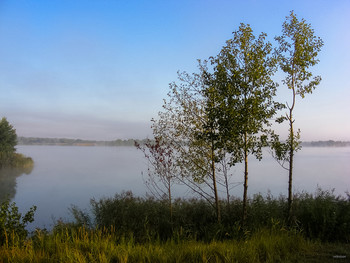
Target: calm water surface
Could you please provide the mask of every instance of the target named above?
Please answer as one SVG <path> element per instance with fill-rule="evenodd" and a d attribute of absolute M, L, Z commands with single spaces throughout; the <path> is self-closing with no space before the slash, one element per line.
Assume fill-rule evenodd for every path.
<path fill-rule="evenodd" d="M 37 205 L 37 211 L 35 215 L 35 221 L 29 228 L 42 227 L 50 228 L 55 220 L 62 218 L 67 220 L 71 219 L 67 209 L 73 204 L 81 208 L 88 208 L 90 199 L 95 198 L 110 197 L 125 190 L 131 190 L 136 196 L 144 196 L 148 190 L 143 183 L 141 171 L 147 172 L 147 163 L 141 152 L 132 147 L 85 147 L 63 146 L 18 146 L 17 151 L 33 158 L 35 165 L 31 174 L 25 174 L 17 178 L 16 194 L 14 200 L 19 207 L 21 211 L 26 211 L 33 205 Z M 305 147 L 295 156 L 294 191 L 303 191 L 314 192 L 318 186 L 324 189 L 334 189 L 337 194 L 343 194 L 350 189 L 350 148 L 312 148 Z M 254 159 L 249 160 L 249 184 L 248 193 L 252 195 L 259 192 L 265 195 L 269 189 L 274 196 L 287 193 L 288 172 L 279 166 L 268 153 L 261 162 Z M 241 182 L 243 175 L 243 167 L 239 165 L 231 169 L 232 182 Z M 241 197 L 243 188 L 240 184 L 231 191 L 231 195 Z M 191 196 L 191 194 L 180 187 L 175 190 L 175 196 Z"/>

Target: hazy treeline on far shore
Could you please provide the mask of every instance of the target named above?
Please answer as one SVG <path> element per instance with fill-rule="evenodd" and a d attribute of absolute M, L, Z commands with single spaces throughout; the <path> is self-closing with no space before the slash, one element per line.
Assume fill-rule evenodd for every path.
<path fill-rule="evenodd" d="M 350 142 L 348 141 L 339 141 L 329 140 L 327 141 L 316 141 L 306 142 L 302 142 L 302 146 L 311 147 L 346 147 L 350 146 Z"/>
<path fill-rule="evenodd" d="M 141 140 L 135 139 L 128 139 L 126 140 L 118 139 L 110 141 L 105 141 L 89 140 L 79 139 L 57 138 L 50 138 L 28 137 L 18 137 L 18 145 L 49 145 L 72 146 L 134 146 L 135 142 L 142 145 L 148 140 L 146 139 Z M 302 146 L 307 147 L 346 147 L 350 146 L 350 141 L 340 141 L 328 140 L 326 141 L 310 141 L 302 142 Z"/>
<path fill-rule="evenodd" d="M 47 138 L 27 137 L 18 137 L 18 145 L 48 145 L 71 146 L 134 146 L 136 142 L 140 144 L 143 144 L 145 140 L 128 139 L 126 140 L 118 139 L 110 141 L 105 141 L 87 140 L 79 139 L 57 138 Z"/>

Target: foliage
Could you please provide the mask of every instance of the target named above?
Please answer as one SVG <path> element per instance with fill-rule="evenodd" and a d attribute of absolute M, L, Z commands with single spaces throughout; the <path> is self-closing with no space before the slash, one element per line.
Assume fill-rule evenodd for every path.
<path fill-rule="evenodd" d="M 156 201 L 155 199 L 151 198 L 145 200 L 138 197 L 134 197 L 131 192 L 126 192 L 120 195 L 116 195 L 113 199 L 109 198 L 98 200 L 100 201 L 91 200 L 92 211 L 93 211 L 96 227 L 101 228 L 109 228 L 110 226 L 114 226 L 118 234 L 124 238 L 135 237 L 138 242 L 142 242 L 151 239 L 156 239 L 158 236 L 162 239 L 166 239 L 171 236 L 172 230 L 170 217 L 168 211 L 168 203 L 163 200 Z"/>
<path fill-rule="evenodd" d="M 7 119 L 3 117 L 0 122 L 0 168 L 4 166 L 8 163 L 9 163 L 15 151 L 15 147 L 17 143 L 17 138 L 16 131 L 13 127 L 7 120 Z"/>
<path fill-rule="evenodd" d="M 244 159 L 244 152 L 252 153 L 259 159 L 261 159 L 261 148 L 265 144 L 261 144 L 260 133 L 265 131 L 266 126 L 270 126 L 269 121 L 281 106 L 280 104 L 273 101 L 273 97 L 276 91 L 276 85 L 271 79 L 276 69 L 276 59 L 269 54 L 273 51 L 270 42 L 265 42 L 266 34 L 263 33 L 256 39 L 249 25 L 241 24 L 238 31 L 234 32 L 233 39 L 228 40 L 217 57 L 211 59 L 211 64 L 214 65 L 214 74 L 207 75 L 208 87 L 204 92 L 208 100 L 215 104 L 210 110 L 209 114 L 211 122 L 216 122 L 222 137 L 224 137 L 225 146 L 234 154 L 234 161 L 242 162 Z M 243 136 L 248 135 L 247 141 Z"/>
<path fill-rule="evenodd" d="M 17 138 L 16 131 L 12 125 L 8 122 L 6 118 L 2 118 L 0 122 L 0 169 L 5 168 L 19 168 L 23 170 L 27 173 L 27 171 L 31 171 L 33 167 L 33 160 L 29 157 L 25 157 L 24 155 L 16 153 Z"/>
<path fill-rule="evenodd" d="M 36 206 L 31 207 L 29 211 L 23 216 L 19 213 L 18 208 L 14 202 L 12 203 L 8 200 L 1 203 L 0 212 L 0 246 L 4 245 L 9 246 L 19 243 L 21 243 L 24 241 L 28 234 L 27 230 L 25 228 L 27 224 L 34 221 L 34 215 L 36 208 Z"/>
<path fill-rule="evenodd" d="M 220 221 L 220 207 L 218 193 L 218 178 L 217 174 L 218 170 L 216 163 L 219 158 L 219 153 L 215 151 L 212 141 L 208 142 L 208 140 L 201 135 L 206 131 L 206 127 L 208 120 L 205 110 L 205 101 L 202 92 L 204 83 L 202 74 L 194 74 L 190 75 L 185 72 L 179 74 L 179 84 L 175 83 L 170 83 L 170 90 L 168 94 L 168 100 L 164 100 L 163 110 L 158 115 L 158 119 L 154 119 L 152 127 L 154 137 L 164 143 L 172 149 L 173 164 L 177 167 L 177 171 L 172 171 L 176 181 L 187 186 L 192 191 L 199 195 L 210 203 L 215 209 L 218 221 Z"/>
<path fill-rule="evenodd" d="M 17 143 L 17 138 L 16 131 L 13 127 L 7 120 L 7 119 L 3 117 L 0 122 L 0 152 L 8 152 L 12 153 L 15 152 L 15 147 Z"/>
<path fill-rule="evenodd" d="M 279 63 L 282 70 L 286 75 L 283 83 L 297 95 L 303 98 L 314 90 L 320 82 L 322 77 L 316 75 L 311 81 L 312 73 L 309 68 L 316 65 L 319 61 L 317 57 L 323 45 L 322 39 L 314 35 L 314 31 L 309 23 L 308 25 L 303 18 L 300 22 L 292 10 L 289 16 L 283 24 L 282 29 L 282 35 L 275 38 L 279 44 L 279 48 L 276 50 L 279 57 Z"/>
<path fill-rule="evenodd" d="M 306 193 L 304 193 L 297 195 L 294 201 L 294 214 L 300 227 L 304 231 L 306 236 L 313 239 L 319 239 L 323 241 L 335 241 L 350 242 L 350 197 L 349 193 L 346 198 L 334 195 L 334 190 L 323 190 L 319 188 L 314 195 Z"/>

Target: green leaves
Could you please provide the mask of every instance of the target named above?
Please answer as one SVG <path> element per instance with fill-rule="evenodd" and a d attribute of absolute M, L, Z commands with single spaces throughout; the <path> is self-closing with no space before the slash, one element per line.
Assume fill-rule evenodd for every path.
<path fill-rule="evenodd" d="M 15 245 L 10 242 L 23 242 L 26 237 L 28 233 L 25 228 L 27 224 L 34 221 L 34 214 L 36 210 L 36 206 L 31 207 L 27 213 L 23 216 L 19 213 L 18 208 L 14 202 L 10 204 L 9 199 L 1 203 L 0 210 L 0 245 L 6 244 L 9 245 Z M 11 235 L 15 235 L 10 240 Z"/>
<path fill-rule="evenodd" d="M 309 23 L 308 25 L 303 18 L 300 22 L 292 10 L 289 17 L 287 17 L 282 27 L 282 35 L 274 38 L 280 45 L 275 50 L 278 57 L 281 70 L 287 74 L 283 82 L 291 89 L 295 89 L 295 93 L 303 98 L 304 98 L 307 93 L 311 93 L 321 81 L 321 77 L 317 76 L 312 79 L 311 80 L 312 74 L 309 70 L 310 67 L 315 65 L 319 62 L 317 56 L 323 45 L 322 39 L 314 35 L 314 31 Z"/>
<path fill-rule="evenodd" d="M 16 130 L 12 127 L 14 126 L 10 125 L 6 118 L 2 118 L 0 122 L 0 152 L 11 152 L 11 153 L 15 152 L 15 147 L 17 143 L 17 139 Z"/>
<path fill-rule="evenodd" d="M 15 152 L 15 147 L 17 143 L 17 139 L 16 130 L 12 127 L 14 126 L 10 125 L 6 118 L 2 118 L 0 122 L 0 168 L 10 164 L 11 161 Z"/>
<path fill-rule="evenodd" d="M 277 68 L 277 58 L 272 53 L 272 44 L 266 41 L 266 33 L 261 33 L 257 39 L 254 35 L 253 31 L 249 25 L 241 24 L 238 31 L 233 32 L 233 38 L 227 41 L 218 56 L 211 58 L 211 65 L 213 65 L 213 74 L 205 73 L 208 85 L 204 89 L 204 95 L 206 98 L 206 109 L 210 122 L 214 125 L 218 132 L 221 139 L 228 148 L 231 153 L 235 152 L 235 159 L 239 161 L 243 160 L 243 156 L 245 151 L 255 154 L 257 158 L 261 158 L 260 150 L 261 144 L 260 134 L 266 127 L 270 125 L 269 121 L 282 106 L 272 100 L 276 93 L 277 84 L 271 79 Z M 245 134 L 247 134 L 247 140 L 245 141 Z"/>

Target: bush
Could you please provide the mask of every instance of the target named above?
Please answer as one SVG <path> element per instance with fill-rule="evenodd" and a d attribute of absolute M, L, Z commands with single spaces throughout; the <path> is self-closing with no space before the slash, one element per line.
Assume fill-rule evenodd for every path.
<path fill-rule="evenodd" d="M 99 201 L 91 200 L 91 204 L 94 216 L 95 216 L 95 225 L 99 228 L 110 228 L 110 226 L 114 226 L 118 234 L 125 237 L 135 237 L 137 242 L 142 242 L 151 239 L 161 238 L 162 239 L 166 239 L 172 235 L 172 230 L 170 217 L 167 201 L 157 201 L 153 198 L 143 199 L 139 197 L 134 197 L 131 192 L 125 192 L 119 195 L 118 194 L 113 198 L 100 199 Z"/>
<path fill-rule="evenodd" d="M 350 242 L 350 195 L 347 199 L 343 197 L 334 195 L 334 190 L 326 190 L 318 189 L 314 195 L 306 193 L 299 194 L 295 198 L 294 204 L 295 203 L 294 212 L 298 223 L 303 230 L 306 236 L 313 239 L 319 239 L 323 241 L 341 241 Z"/>
<path fill-rule="evenodd" d="M 31 207 L 29 211 L 22 217 L 22 214 L 18 212 L 18 208 L 14 202 L 10 204 L 10 200 L 6 200 L 1 204 L 0 211 L 0 246 L 4 245 L 8 246 L 21 244 L 26 238 L 28 234 L 28 232 L 25 228 L 27 224 L 34 221 L 34 215 L 36 208 L 36 206 Z"/>

